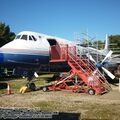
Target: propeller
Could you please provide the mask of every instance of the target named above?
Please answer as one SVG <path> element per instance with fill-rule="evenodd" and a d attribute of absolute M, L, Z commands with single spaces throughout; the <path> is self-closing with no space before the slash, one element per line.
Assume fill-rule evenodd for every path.
<path fill-rule="evenodd" d="M 116 78 L 115 77 L 111 72 L 106 69 L 107 68 L 102 67 L 102 68 L 107 75 L 112 79 Z"/>
<path fill-rule="evenodd" d="M 112 79 L 116 78 L 115 77 L 113 74 L 104 67 L 103 66 L 103 65 L 107 59 L 111 56 L 113 52 L 112 53 L 111 49 L 102 61 L 101 63 L 97 63 L 89 53 L 86 54 L 88 58 L 96 64 L 97 68 L 100 68 Z"/>
<path fill-rule="evenodd" d="M 113 51 L 110 50 L 103 60 L 102 60 L 101 64 L 106 61 L 107 58 L 111 57 L 111 56 L 113 52 Z"/>
<path fill-rule="evenodd" d="M 96 65 L 97 63 L 96 62 L 93 58 L 88 52 L 86 55 L 91 61 L 93 61 Z"/>
<path fill-rule="evenodd" d="M 35 72 L 34 71 L 34 76 L 37 78 L 40 76 Z"/>

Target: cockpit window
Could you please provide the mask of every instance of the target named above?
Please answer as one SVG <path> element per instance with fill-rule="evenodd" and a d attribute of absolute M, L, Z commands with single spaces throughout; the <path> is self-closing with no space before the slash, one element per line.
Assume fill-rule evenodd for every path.
<path fill-rule="evenodd" d="M 31 36 L 29 36 L 29 40 L 33 40 Z"/>
<path fill-rule="evenodd" d="M 17 35 L 16 38 L 16 39 L 20 39 L 21 35 Z"/>
<path fill-rule="evenodd" d="M 33 40 L 36 41 L 37 39 L 32 35 Z"/>
<path fill-rule="evenodd" d="M 27 40 L 27 35 L 23 35 L 21 38 L 21 39 L 26 40 Z"/>

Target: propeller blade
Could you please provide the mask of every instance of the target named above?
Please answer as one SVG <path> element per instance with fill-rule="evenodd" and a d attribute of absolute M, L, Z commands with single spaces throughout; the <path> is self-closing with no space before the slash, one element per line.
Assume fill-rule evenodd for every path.
<path fill-rule="evenodd" d="M 88 58 L 96 64 L 97 64 L 95 60 L 94 61 L 93 57 L 88 53 L 86 54 Z"/>
<path fill-rule="evenodd" d="M 34 71 L 34 75 L 37 79 L 39 77 L 37 73 L 35 72 Z"/>
<path fill-rule="evenodd" d="M 111 72 L 106 69 L 107 68 L 102 67 L 102 68 L 107 75 L 112 79 L 116 78 L 115 77 Z"/>
<path fill-rule="evenodd" d="M 110 50 L 101 63 L 102 63 L 108 58 L 112 55 L 113 51 Z"/>

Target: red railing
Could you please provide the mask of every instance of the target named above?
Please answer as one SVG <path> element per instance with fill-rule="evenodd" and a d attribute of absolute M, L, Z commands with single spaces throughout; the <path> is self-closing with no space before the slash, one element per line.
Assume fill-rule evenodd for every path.
<path fill-rule="evenodd" d="M 62 45 L 59 45 L 51 46 L 50 55 L 50 60 L 51 62 L 55 62 L 68 61 L 68 51 L 69 51 L 74 55 L 76 55 L 76 48 L 72 46 L 73 47 L 68 47 L 68 45 L 64 45 L 66 44 Z"/>
<path fill-rule="evenodd" d="M 56 60 L 60 59 L 60 52 L 59 54 L 60 50 L 60 47 L 57 45 L 53 46 L 51 46 L 50 51 L 50 59 L 52 60 Z"/>
<path fill-rule="evenodd" d="M 56 46 L 51 46 L 51 58 L 50 62 L 63 62 L 65 61 L 69 63 L 67 64 L 71 67 L 73 75 L 77 74 L 82 80 L 82 81 L 90 87 L 92 87 L 99 95 L 101 88 L 101 84 L 103 84 L 104 88 L 108 89 L 109 87 L 108 83 L 105 77 L 101 74 L 99 70 L 95 68 L 94 64 L 89 60 L 82 57 L 78 57 L 76 53 L 76 47 L 74 46 L 69 46 L 68 48 L 68 45 L 54 45 Z M 62 82 L 65 80 L 62 78 L 63 79 Z M 67 79 L 66 77 L 65 79 Z"/>

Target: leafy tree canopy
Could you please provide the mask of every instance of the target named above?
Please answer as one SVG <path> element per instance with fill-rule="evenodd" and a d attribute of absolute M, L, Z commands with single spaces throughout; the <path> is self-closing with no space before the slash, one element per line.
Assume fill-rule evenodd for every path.
<path fill-rule="evenodd" d="M 109 48 L 114 51 L 115 54 L 120 54 L 120 35 L 113 35 L 109 36 L 110 43 Z"/>
<path fill-rule="evenodd" d="M 116 47 L 120 47 L 120 35 L 111 35 L 110 37 L 109 35 L 110 44 L 116 44 Z"/>
<path fill-rule="evenodd" d="M 15 38 L 15 33 L 10 31 L 10 27 L 4 23 L 0 22 L 0 47 L 7 43 L 11 41 Z"/>

